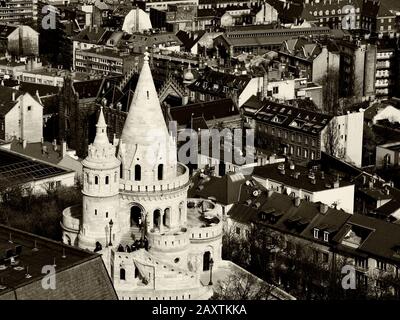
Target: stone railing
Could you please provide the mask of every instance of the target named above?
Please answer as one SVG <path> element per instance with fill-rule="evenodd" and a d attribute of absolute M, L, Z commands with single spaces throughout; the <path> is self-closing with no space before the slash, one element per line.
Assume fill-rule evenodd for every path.
<path fill-rule="evenodd" d="M 82 218 L 82 209 L 81 205 L 76 205 L 67 208 L 63 210 L 63 218 L 62 223 L 64 227 L 75 231 L 79 231 L 81 218 Z"/>

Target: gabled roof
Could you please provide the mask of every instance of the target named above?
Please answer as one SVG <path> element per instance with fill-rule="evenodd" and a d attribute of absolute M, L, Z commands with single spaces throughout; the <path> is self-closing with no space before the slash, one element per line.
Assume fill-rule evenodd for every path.
<path fill-rule="evenodd" d="M 317 112 L 307 109 L 303 109 L 274 102 L 267 99 L 261 101 L 255 96 L 252 97 L 242 105 L 246 115 L 251 116 L 258 121 L 270 124 L 275 126 L 280 127 L 313 135 L 319 135 L 320 133 L 329 123 L 332 120 L 333 116 Z"/>
<path fill-rule="evenodd" d="M 14 89 L 8 87 L 0 86 L 0 115 L 5 115 L 16 105 L 17 101 L 12 101 L 13 93 L 15 94 L 15 99 L 24 94 L 22 91 Z"/>
<path fill-rule="evenodd" d="M 207 93 L 214 96 L 225 97 L 226 95 L 225 88 L 228 88 L 230 90 L 236 90 L 239 96 L 242 92 L 247 86 L 251 79 L 251 77 L 247 75 L 235 75 L 227 73 L 219 72 L 215 71 L 211 69 L 207 69 L 201 77 L 187 87 L 192 91 Z"/>

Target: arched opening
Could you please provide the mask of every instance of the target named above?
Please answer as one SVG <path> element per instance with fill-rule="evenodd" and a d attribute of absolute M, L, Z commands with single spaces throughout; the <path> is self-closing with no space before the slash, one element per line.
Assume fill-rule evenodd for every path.
<path fill-rule="evenodd" d="M 184 202 L 181 202 L 179 205 L 179 222 L 182 223 L 183 221 L 183 214 L 184 206 Z"/>
<path fill-rule="evenodd" d="M 95 184 L 98 185 L 99 183 L 99 177 L 97 176 L 95 176 Z"/>
<path fill-rule="evenodd" d="M 134 226 L 139 227 L 140 224 L 142 219 L 142 208 L 138 206 L 134 205 L 136 206 L 132 206 L 130 210 L 130 226 L 132 227 Z"/>
<path fill-rule="evenodd" d="M 211 255 L 210 251 L 206 251 L 203 255 L 203 271 L 208 271 L 210 268 L 210 263 Z"/>
<path fill-rule="evenodd" d="M 123 176 L 123 166 L 121 163 L 120 168 L 120 177 L 122 180 Z"/>
<path fill-rule="evenodd" d="M 140 181 L 141 179 L 141 166 L 137 164 L 136 166 L 135 164 L 135 175 L 134 177 L 135 181 Z"/>
<path fill-rule="evenodd" d="M 163 178 L 163 164 L 159 164 L 158 167 L 158 180 L 162 180 Z"/>
<path fill-rule="evenodd" d="M 139 276 L 139 272 L 138 268 L 135 267 L 134 276 L 136 278 L 140 277 Z"/>
<path fill-rule="evenodd" d="M 109 183 L 109 176 L 106 176 L 105 179 L 105 184 L 108 185 Z"/>
<path fill-rule="evenodd" d="M 126 274 L 125 269 L 121 268 L 120 271 L 120 280 L 126 280 Z"/>
<path fill-rule="evenodd" d="M 219 176 L 223 177 L 225 175 L 226 171 L 226 165 L 224 161 L 220 161 L 218 169 L 218 172 Z"/>
<path fill-rule="evenodd" d="M 159 209 L 155 209 L 157 210 L 154 210 L 153 215 L 153 223 L 155 228 L 160 228 L 161 220 L 160 222 L 161 218 L 161 211 Z"/>
<path fill-rule="evenodd" d="M 170 208 L 166 208 L 164 211 L 163 220 L 163 225 L 167 227 L 168 226 L 169 228 L 170 224 Z"/>

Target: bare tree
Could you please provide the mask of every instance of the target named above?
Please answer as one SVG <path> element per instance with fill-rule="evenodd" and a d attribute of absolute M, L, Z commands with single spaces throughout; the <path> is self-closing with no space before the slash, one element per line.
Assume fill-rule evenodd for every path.
<path fill-rule="evenodd" d="M 323 87 L 322 95 L 324 103 L 323 107 L 323 111 L 330 114 L 338 114 L 340 108 L 339 99 L 339 71 L 330 69 L 320 81 Z"/>
<path fill-rule="evenodd" d="M 236 270 L 231 274 L 224 280 L 219 280 L 214 290 L 214 296 L 210 299 L 217 300 L 266 300 L 270 299 L 273 288 L 274 287 L 249 273 L 241 270 Z"/>
<path fill-rule="evenodd" d="M 326 127 L 323 134 L 323 141 L 326 153 L 337 158 L 343 158 L 344 156 L 344 150 L 340 142 L 340 133 L 338 124 L 336 119 L 334 117 Z"/>

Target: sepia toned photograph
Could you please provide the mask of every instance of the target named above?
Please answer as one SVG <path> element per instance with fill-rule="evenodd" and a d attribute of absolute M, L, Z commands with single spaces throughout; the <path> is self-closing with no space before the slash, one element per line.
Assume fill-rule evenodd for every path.
<path fill-rule="evenodd" d="M 208 318 L 225 316 L 252 319 L 266 307 L 288 309 L 300 303 L 400 301 L 400 0 L 0 0 L 0 301 L 5 309 L 10 300 L 93 301 L 115 301 L 109 308 L 125 305 L 131 314 L 132 306 L 149 318 Z"/>

